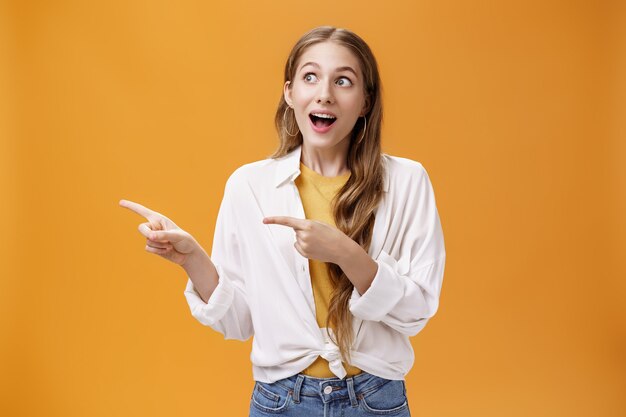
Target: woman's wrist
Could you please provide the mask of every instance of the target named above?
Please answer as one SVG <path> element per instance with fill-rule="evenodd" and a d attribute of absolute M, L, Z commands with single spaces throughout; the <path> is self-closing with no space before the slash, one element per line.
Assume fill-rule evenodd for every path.
<path fill-rule="evenodd" d="M 219 277 L 215 266 L 206 252 L 200 245 L 193 251 L 189 253 L 184 263 L 181 265 L 192 282 L 196 290 L 204 302 L 206 303 L 217 286 L 219 281 Z"/>
<path fill-rule="evenodd" d="M 180 265 L 183 269 L 187 270 L 195 267 L 199 263 L 206 262 L 205 257 L 208 257 L 208 255 L 204 249 L 198 244 L 196 244 L 194 249 L 186 255 L 184 262 Z"/>
<path fill-rule="evenodd" d="M 340 267 L 356 288 L 360 295 L 364 294 L 371 284 L 378 270 L 378 265 L 358 243 L 347 237 L 347 240 L 339 252 L 337 265 Z"/>

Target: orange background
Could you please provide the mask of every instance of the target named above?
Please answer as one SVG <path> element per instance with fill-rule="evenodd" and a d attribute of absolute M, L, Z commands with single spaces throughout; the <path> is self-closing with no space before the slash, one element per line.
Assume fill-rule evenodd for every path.
<path fill-rule="evenodd" d="M 621 1 L 397 1 L 372 5 L 363 2 L 41 1 L 13 0 L 0 5 L 0 171 L 3 229 L 0 241 L 0 416 L 105 416 L 246 415 L 253 384 L 249 354 L 252 342 L 229 341 L 192 319 L 183 294 L 186 278 L 183 269 L 147 252 L 137 226 L 143 219 L 118 205 L 118 200 L 130 198 L 166 215 L 195 236 L 209 252 L 225 180 L 239 165 L 267 157 L 277 144 L 272 118 L 282 90 L 282 67 L 292 45 L 308 29 L 325 24 L 349 28 L 368 41 L 379 61 L 384 91 L 384 151 L 423 162 L 433 182 L 446 241 L 447 263 L 439 312 L 423 332 L 412 339 L 417 361 L 407 377 L 409 401 L 414 416 L 626 416 L 626 269 L 622 260 L 626 247 L 626 121 L 626 8 Z"/>

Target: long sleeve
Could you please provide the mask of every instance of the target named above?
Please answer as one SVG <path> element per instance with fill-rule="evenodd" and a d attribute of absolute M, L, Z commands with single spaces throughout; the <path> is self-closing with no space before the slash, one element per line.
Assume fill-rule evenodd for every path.
<path fill-rule="evenodd" d="M 383 249 L 377 258 L 378 270 L 368 290 L 362 295 L 354 288 L 348 307 L 353 315 L 364 320 L 382 322 L 401 333 L 412 336 L 421 331 L 429 320 L 437 312 L 445 265 L 445 249 L 442 229 L 435 201 L 434 192 L 426 171 L 420 164 L 416 174 L 411 179 L 409 192 L 403 195 L 404 202 L 398 212 L 394 214 L 393 222 L 402 222 L 397 226 L 400 231 L 392 246 L 398 258 L 393 257 Z"/>
<path fill-rule="evenodd" d="M 232 175 L 226 183 L 223 199 L 218 213 L 215 230 L 211 257 L 219 276 L 218 284 L 207 303 L 202 300 L 189 279 L 184 293 L 190 308 L 192 316 L 204 325 L 208 326 L 224 335 L 225 339 L 247 340 L 254 334 L 249 306 L 247 302 L 245 282 L 242 273 L 242 265 L 239 245 L 237 241 L 237 226 L 234 209 L 232 202 Z"/>

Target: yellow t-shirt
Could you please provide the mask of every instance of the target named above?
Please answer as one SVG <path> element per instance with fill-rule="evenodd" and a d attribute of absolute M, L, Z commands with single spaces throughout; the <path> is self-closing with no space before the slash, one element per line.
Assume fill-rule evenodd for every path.
<path fill-rule="evenodd" d="M 334 177 L 325 177 L 301 163 L 300 168 L 301 173 L 295 180 L 302 201 L 306 219 L 322 221 L 336 227 L 332 213 L 331 206 L 332 199 L 349 178 L 350 172 Z M 333 287 L 325 262 L 309 259 L 309 266 L 316 310 L 316 319 L 319 327 L 326 327 L 330 298 Z M 327 360 L 319 356 L 309 367 L 301 372 L 307 375 L 320 378 L 336 377 L 331 371 Z M 352 376 L 361 373 L 361 369 L 348 365 L 344 361 L 343 365 L 347 372 L 347 376 Z"/>

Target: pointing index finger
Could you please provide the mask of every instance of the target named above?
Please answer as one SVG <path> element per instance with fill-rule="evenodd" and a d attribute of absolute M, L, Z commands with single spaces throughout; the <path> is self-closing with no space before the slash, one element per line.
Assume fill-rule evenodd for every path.
<path fill-rule="evenodd" d="M 120 200 L 119 205 L 123 207 L 127 208 L 146 218 L 151 215 L 155 214 L 156 213 L 141 204 L 126 200 Z"/>
<path fill-rule="evenodd" d="M 295 229 L 302 229 L 304 225 L 305 221 L 302 219 L 298 219 L 293 217 L 287 216 L 274 216 L 272 217 L 266 217 L 262 220 L 264 224 L 276 224 L 283 225 L 291 227 Z"/>

